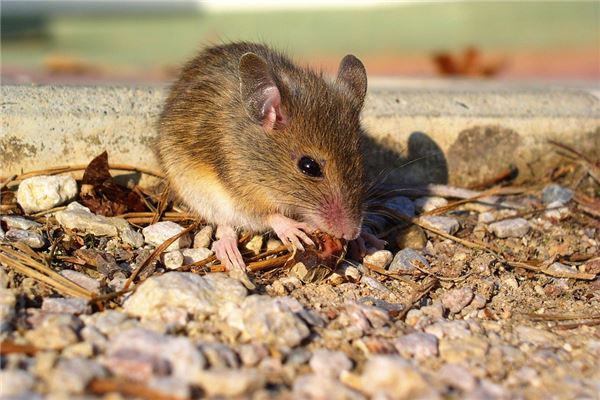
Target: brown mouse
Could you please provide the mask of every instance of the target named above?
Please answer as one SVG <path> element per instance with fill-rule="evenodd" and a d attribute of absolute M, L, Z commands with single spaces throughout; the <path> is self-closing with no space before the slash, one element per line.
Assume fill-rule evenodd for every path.
<path fill-rule="evenodd" d="M 187 206 L 206 221 L 217 225 L 217 240 L 213 245 L 218 259 L 227 266 L 244 268 L 244 262 L 237 247 L 237 231 L 241 229 L 259 232 L 272 229 L 285 245 L 292 244 L 303 251 L 303 243 L 314 244 L 306 234 L 316 229 L 347 240 L 356 239 L 361 232 L 364 190 L 363 156 L 361 150 L 361 135 L 360 115 L 367 88 L 367 78 L 364 66 L 355 56 L 347 55 L 341 61 L 335 81 L 329 81 L 319 73 L 296 65 L 283 55 L 264 45 L 242 42 L 207 48 L 184 66 L 178 79 L 172 87 L 159 120 L 158 156 L 172 187 Z"/>

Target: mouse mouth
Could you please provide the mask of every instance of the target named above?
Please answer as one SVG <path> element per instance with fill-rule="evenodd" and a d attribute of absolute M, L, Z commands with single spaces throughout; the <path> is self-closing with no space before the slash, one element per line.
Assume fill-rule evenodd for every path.
<path fill-rule="evenodd" d="M 317 229 L 337 238 L 348 240 L 348 241 L 356 239 L 360 235 L 362 223 L 362 217 L 357 222 L 355 218 L 350 218 L 345 215 L 333 215 L 324 213 L 322 214 L 315 214 L 305 215 L 304 218 L 306 222 L 316 227 Z"/>

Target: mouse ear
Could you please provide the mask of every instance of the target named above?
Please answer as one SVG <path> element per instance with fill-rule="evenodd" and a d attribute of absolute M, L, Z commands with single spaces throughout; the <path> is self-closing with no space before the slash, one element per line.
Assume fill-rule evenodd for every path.
<path fill-rule="evenodd" d="M 348 88 L 359 104 L 362 108 L 367 89 L 367 76 L 365 67 L 359 59 L 352 55 L 346 55 L 341 61 L 339 67 L 336 82 Z"/>
<path fill-rule="evenodd" d="M 246 53 L 241 57 L 239 65 L 241 97 L 245 108 L 249 116 L 256 122 L 262 125 L 265 129 L 269 130 L 276 129 L 284 125 L 286 121 L 281 109 L 281 96 L 274 77 L 268 64 L 263 58 L 253 53 Z"/>

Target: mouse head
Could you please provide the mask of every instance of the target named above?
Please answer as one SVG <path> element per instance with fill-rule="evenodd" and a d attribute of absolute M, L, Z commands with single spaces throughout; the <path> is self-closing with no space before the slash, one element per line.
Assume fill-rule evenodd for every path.
<path fill-rule="evenodd" d="M 361 148 L 360 114 L 367 89 L 367 78 L 364 66 L 355 56 L 348 55 L 342 59 L 335 82 L 327 82 L 319 75 L 309 70 L 297 68 L 283 58 L 265 58 L 253 53 L 245 53 L 239 63 L 241 99 L 255 134 L 266 140 L 257 140 L 245 146 L 252 168 L 245 171 L 260 185 L 267 196 L 270 206 L 282 213 L 302 220 L 329 234 L 350 240 L 359 236 L 362 223 L 364 187 L 363 158 Z"/>

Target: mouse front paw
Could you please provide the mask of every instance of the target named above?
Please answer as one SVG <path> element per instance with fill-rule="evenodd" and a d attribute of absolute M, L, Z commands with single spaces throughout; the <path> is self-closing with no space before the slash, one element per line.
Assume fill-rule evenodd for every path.
<path fill-rule="evenodd" d="M 303 242 L 308 245 L 315 246 L 314 242 L 309 237 L 307 233 L 313 231 L 312 227 L 308 224 L 291 219 L 280 214 L 276 214 L 269 216 L 268 221 L 269 224 L 282 243 L 287 246 L 291 245 L 304 252 L 304 247 L 302 243 Z"/>
<path fill-rule="evenodd" d="M 245 271 L 246 269 L 245 263 L 238 248 L 237 234 L 234 229 L 228 226 L 218 226 L 217 229 L 216 235 L 218 239 L 213 243 L 212 248 L 216 257 L 230 272 L 233 268 Z"/>

